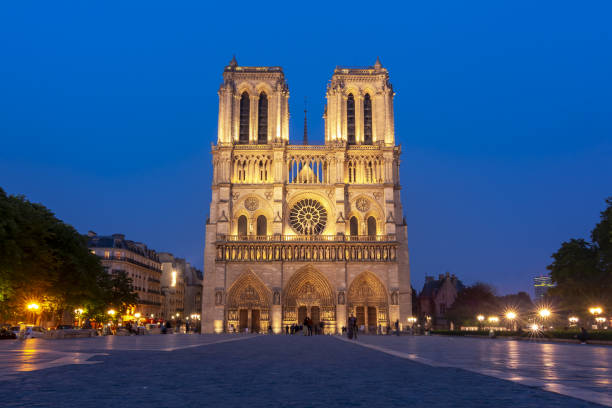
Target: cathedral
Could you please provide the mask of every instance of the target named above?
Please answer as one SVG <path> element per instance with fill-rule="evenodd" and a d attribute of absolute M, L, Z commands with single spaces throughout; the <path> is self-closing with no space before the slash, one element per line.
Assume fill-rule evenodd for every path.
<path fill-rule="evenodd" d="M 407 230 L 400 198 L 399 168 L 401 148 L 395 143 L 393 101 L 394 95 L 388 72 L 379 61 L 368 67 L 336 67 L 327 88 L 324 145 L 309 145 L 306 139 L 297 142 L 289 137 L 289 90 L 281 67 L 239 66 L 235 58 L 225 67 L 219 92 L 218 137 L 212 148 L 213 171 L 210 215 L 206 225 L 202 306 L 202 333 L 215 333 L 241 331 L 282 333 L 288 325 L 303 323 L 306 316 L 316 323 L 323 323 L 325 333 L 340 333 L 352 314 L 365 332 L 374 332 L 398 321 L 401 328 L 411 316 L 411 293 Z"/>

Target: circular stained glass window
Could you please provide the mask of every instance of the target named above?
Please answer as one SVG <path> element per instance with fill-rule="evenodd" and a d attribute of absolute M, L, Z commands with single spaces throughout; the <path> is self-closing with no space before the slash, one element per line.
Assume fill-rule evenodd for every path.
<path fill-rule="evenodd" d="M 299 201 L 291 208 L 289 216 L 289 221 L 292 228 L 297 232 L 303 235 L 316 235 L 321 233 L 325 228 L 327 221 L 327 212 L 321 203 L 313 199 L 304 199 Z"/>

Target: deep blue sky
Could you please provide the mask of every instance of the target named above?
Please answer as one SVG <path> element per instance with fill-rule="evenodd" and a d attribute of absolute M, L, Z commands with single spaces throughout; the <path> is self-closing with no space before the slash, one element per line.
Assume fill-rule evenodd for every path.
<path fill-rule="evenodd" d="M 426 274 L 455 273 L 466 283 L 488 281 L 504 293 L 531 289 L 532 276 L 543 273 L 550 257 L 564 239 L 587 236 L 612 189 L 612 8 L 609 2 L 448 2 L 442 2 L 317 4 L 313 2 L 215 2 L 211 4 L 175 2 L 73 2 L 4 2 L 0 7 L 0 186 L 12 194 L 22 194 L 47 206 L 82 233 L 90 229 L 102 234 L 121 232 L 160 251 L 170 251 L 202 268 L 204 225 L 209 206 L 211 170 L 210 144 L 216 141 L 218 90 L 223 68 L 235 53 L 240 65 L 281 65 L 290 85 L 292 141 L 299 142 L 302 132 L 304 96 L 309 100 L 309 135 L 311 142 L 322 142 L 325 87 L 336 65 L 371 66 L 378 54 L 390 72 L 395 91 L 396 139 L 402 146 L 402 197 L 408 226 L 413 286 L 420 290 Z"/>

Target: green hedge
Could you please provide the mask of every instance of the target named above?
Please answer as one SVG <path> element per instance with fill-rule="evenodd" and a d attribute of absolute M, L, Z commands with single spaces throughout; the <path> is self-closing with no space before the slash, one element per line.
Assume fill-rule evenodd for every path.
<path fill-rule="evenodd" d="M 549 339 L 576 339 L 579 332 L 578 330 L 552 330 L 550 331 L 538 332 L 537 335 L 533 335 L 530 331 L 517 332 L 513 331 L 495 331 L 495 337 L 523 337 L 527 338 L 531 337 Z M 489 331 L 487 330 L 472 331 L 446 330 L 432 330 L 430 334 L 453 336 L 478 336 L 489 337 Z M 612 341 L 612 330 L 599 330 L 597 331 L 588 331 L 588 340 L 597 340 Z"/>

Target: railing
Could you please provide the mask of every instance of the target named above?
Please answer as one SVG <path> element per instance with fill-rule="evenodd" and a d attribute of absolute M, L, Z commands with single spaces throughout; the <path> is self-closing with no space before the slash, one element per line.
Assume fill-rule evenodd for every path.
<path fill-rule="evenodd" d="M 107 256 L 98 255 L 98 257 L 102 260 L 123 261 L 149 269 L 161 274 L 161 267 L 159 268 L 131 259 L 125 256 L 114 256 L 105 257 Z"/>
<path fill-rule="evenodd" d="M 376 235 L 225 235 L 221 234 L 217 236 L 217 242 L 337 242 L 392 242 L 396 241 L 396 234 Z"/>

